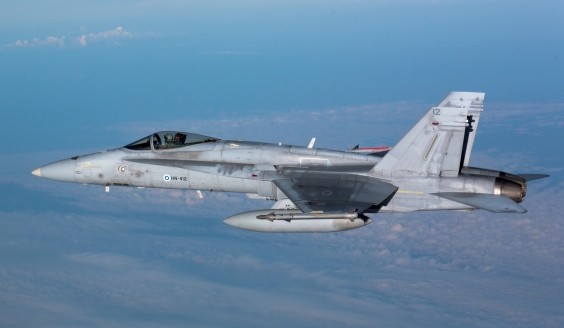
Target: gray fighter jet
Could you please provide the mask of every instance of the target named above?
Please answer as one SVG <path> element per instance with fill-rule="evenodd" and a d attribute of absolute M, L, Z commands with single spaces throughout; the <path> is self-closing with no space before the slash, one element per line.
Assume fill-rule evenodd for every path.
<path fill-rule="evenodd" d="M 107 186 L 122 186 L 182 189 L 201 190 L 246 193 L 249 198 L 277 200 L 271 209 L 257 210 L 236 214 L 223 221 L 233 227 L 260 232 L 334 232 L 363 227 L 372 221 L 366 214 L 372 213 L 441 210 L 458 210 L 469 211 L 481 209 L 497 213 L 526 213 L 525 209 L 519 205 L 525 197 L 528 181 L 548 177 L 542 174 L 514 174 L 468 166 L 471 152 L 484 102 L 484 93 L 464 92 L 452 92 L 435 107 L 431 108 L 393 148 L 352 149 L 344 151 L 313 148 L 313 142 L 307 147 L 234 140 L 224 140 L 192 133 L 171 131 L 157 132 L 121 148 L 66 159 L 40 167 L 31 173 L 37 176 L 59 181 Z"/>

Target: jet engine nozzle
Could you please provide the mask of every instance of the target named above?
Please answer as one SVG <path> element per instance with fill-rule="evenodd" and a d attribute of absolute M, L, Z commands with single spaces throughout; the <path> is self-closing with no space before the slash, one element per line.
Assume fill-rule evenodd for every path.
<path fill-rule="evenodd" d="M 504 172 L 500 172 L 499 177 L 503 179 L 511 181 L 521 185 L 521 190 L 523 199 L 526 195 L 527 188 L 527 184 L 525 179 L 519 176 Z"/>
<path fill-rule="evenodd" d="M 522 202 L 526 195 L 527 187 L 526 179 L 520 176 L 505 172 L 487 169 L 472 167 L 461 167 L 461 173 L 485 176 L 496 177 L 495 188 L 494 194 L 502 194 L 507 196 L 517 202 Z M 515 185 L 508 182 L 511 182 L 518 185 L 520 189 L 519 194 L 515 189 Z M 501 181 L 505 179 L 505 182 Z"/>
<path fill-rule="evenodd" d="M 504 178 L 495 178 L 494 194 L 499 195 L 504 195 L 518 203 L 522 202 L 525 196 L 526 192 L 526 181 L 519 183 L 519 182 Z"/>

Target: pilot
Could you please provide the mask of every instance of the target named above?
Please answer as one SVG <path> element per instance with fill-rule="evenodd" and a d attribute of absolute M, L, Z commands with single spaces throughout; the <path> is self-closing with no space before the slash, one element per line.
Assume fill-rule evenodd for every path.
<path fill-rule="evenodd" d="M 188 135 L 181 133 L 176 133 L 174 137 L 174 144 L 177 145 L 183 145 L 185 143 L 186 137 Z"/>
<path fill-rule="evenodd" d="M 164 137 L 166 145 L 169 146 L 171 143 L 172 145 L 173 140 L 173 136 L 170 134 L 165 134 Z"/>

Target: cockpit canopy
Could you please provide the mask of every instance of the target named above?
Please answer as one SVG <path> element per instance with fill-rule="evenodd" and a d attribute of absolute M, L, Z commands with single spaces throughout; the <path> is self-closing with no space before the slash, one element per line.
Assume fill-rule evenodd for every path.
<path fill-rule="evenodd" d="M 162 132 L 155 133 L 125 146 L 125 148 L 132 150 L 163 150 L 184 147 L 207 142 L 216 142 L 221 139 L 211 137 L 192 133 L 173 131 L 160 131 Z"/>

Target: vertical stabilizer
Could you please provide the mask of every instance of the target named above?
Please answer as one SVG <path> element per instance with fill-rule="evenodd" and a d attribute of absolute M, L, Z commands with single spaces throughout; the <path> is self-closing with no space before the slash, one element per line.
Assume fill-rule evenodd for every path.
<path fill-rule="evenodd" d="M 484 93 L 468 92 L 451 92 L 439 105 L 430 109 L 419 121 L 373 169 L 371 175 L 384 178 L 396 178 L 420 176 L 420 177 L 431 176 L 457 177 L 461 167 L 468 165 L 480 115 L 483 110 Z"/>

